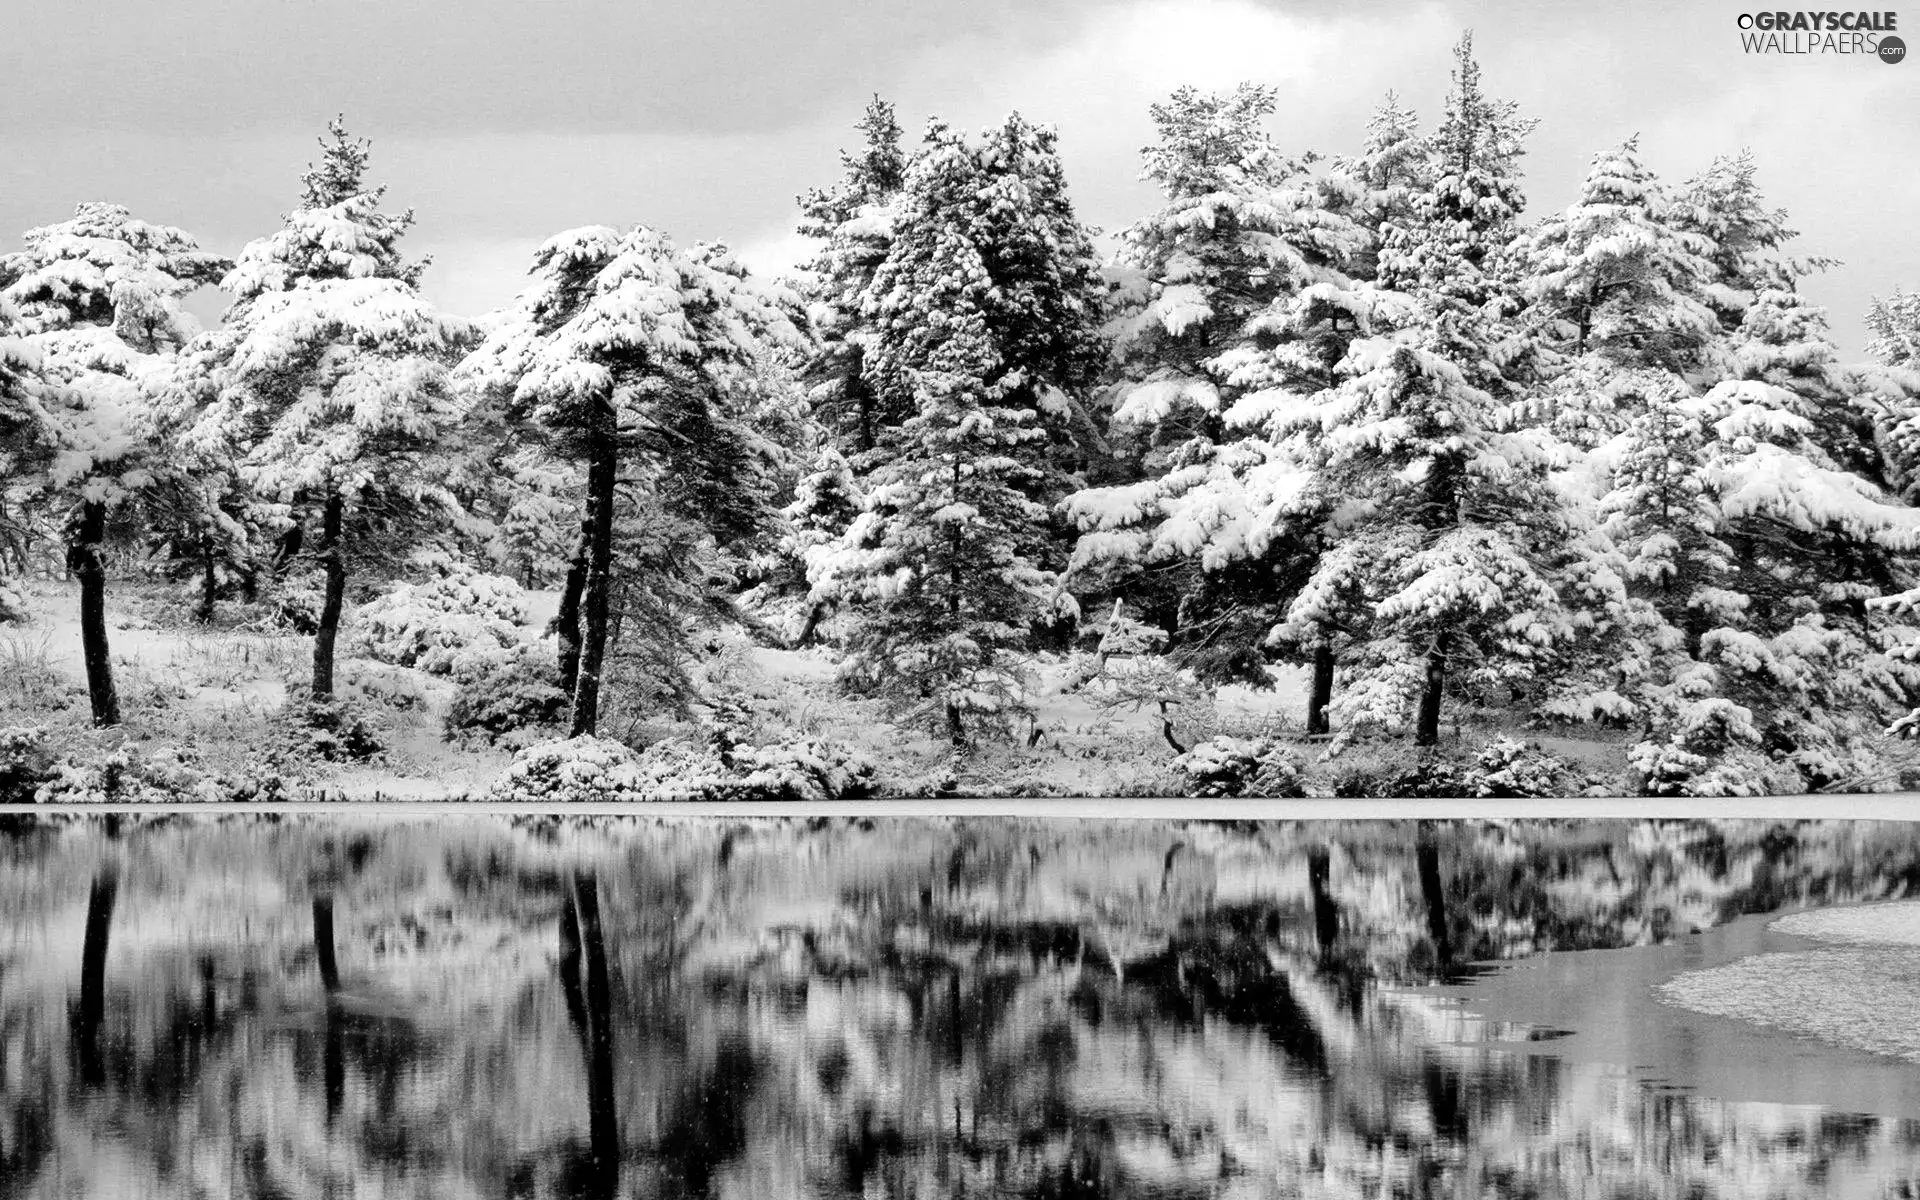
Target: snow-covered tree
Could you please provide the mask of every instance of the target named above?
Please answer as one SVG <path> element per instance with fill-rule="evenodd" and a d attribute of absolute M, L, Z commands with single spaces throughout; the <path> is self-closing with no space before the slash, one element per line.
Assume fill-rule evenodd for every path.
<path fill-rule="evenodd" d="M 1670 199 L 1670 217 L 1681 230 L 1704 238 L 1710 273 L 1700 293 L 1725 330 L 1737 329 L 1751 304 L 1765 291 L 1793 291 L 1801 278 L 1834 265 L 1833 260 L 1818 256 L 1794 258 L 1785 255 L 1784 246 L 1799 235 L 1789 225 L 1787 211 L 1767 206 L 1758 183 L 1758 165 L 1750 149 L 1734 155 L 1716 157 L 1707 169 L 1685 183 Z"/>
<path fill-rule="evenodd" d="M 421 529 L 444 529 L 460 508 L 447 484 L 455 465 L 454 434 L 464 414 L 447 374 L 477 332 L 469 322 L 439 312 L 416 288 L 421 265 L 403 262 L 396 245 L 412 217 L 379 212 L 384 189 L 359 190 L 365 163 L 365 143 L 350 141 L 336 121 L 322 164 L 305 176 L 305 205 L 286 216 L 282 229 L 247 246 L 220 285 L 235 297 L 222 326 L 189 346 L 184 384 L 198 409 L 191 438 L 204 452 L 229 455 L 252 490 L 284 506 L 292 531 L 287 548 L 310 545 L 325 580 L 316 632 L 310 690 L 318 702 L 333 697 L 335 648 L 352 568 L 411 550 Z M 309 541 L 305 530 L 317 523 L 317 540 Z"/>
<path fill-rule="evenodd" d="M 867 379 L 884 401 L 912 414 L 881 439 L 863 483 L 863 508 L 836 552 L 815 556 L 815 599 L 851 603 L 862 621 L 851 675 L 941 725 L 957 750 L 970 742 L 969 721 L 1002 721 L 1023 702 L 1018 660 L 1034 625 L 1052 615 L 1048 503 L 1058 494 L 1059 449 L 1070 449 L 1069 417 L 1100 359 L 1098 294 L 1088 234 L 1072 215 L 1051 132 L 1013 116 L 972 144 L 938 123 L 908 173 L 888 255 L 876 273 L 867 304 L 879 331 L 867 355 Z"/>
<path fill-rule="evenodd" d="M 1687 229 L 1684 211 L 1670 202 L 1655 176 L 1639 161 L 1636 136 L 1596 156 L 1575 204 L 1541 222 L 1513 252 L 1526 274 L 1526 293 L 1543 334 L 1567 357 L 1577 359 L 1592 352 L 1608 364 L 1654 366 L 1683 375 L 1700 370 L 1706 346 L 1720 329 L 1714 311 L 1701 296 L 1715 278 L 1712 241 Z M 1578 403 L 1570 394 L 1561 403 Z"/>
<path fill-rule="evenodd" d="M 1463 38 L 1444 118 L 1428 147 L 1432 189 L 1415 196 L 1403 217 L 1383 223 L 1375 277 L 1394 296 L 1374 299 L 1370 335 L 1352 339 L 1331 384 L 1318 390 L 1286 385 L 1248 395 L 1233 416 L 1258 425 L 1306 474 L 1288 509 L 1317 516 L 1324 549 L 1272 635 L 1281 641 L 1326 646 L 1336 635 L 1350 639 L 1350 687 L 1335 705 L 1354 723 L 1400 724 L 1412 704 L 1415 743 L 1436 744 L 1448 685 L 1512 682 L 1572 631 L 1554 570 L 1570 528 L 1546 475 L 1551 462 L 1533 437 L 1508 430 L 1502 417 L 1509 389 L 1500 357 L 1503 280 L 1495 273 L 1521 204 L 1516 164 L 1530 123 L 1482 92 L 1469 40 Z"/>
<path fill-rule="evenodd" d="M 1920 291 L 1897 290 L 1889 298 L 1874 298 L 1865 317 L 1868 332 L 1872 335 L 1866 347 L 1867 353 L 1874 358 L 1889 365 L 1904 367 L 1920 367 Z"/>
<path fill-rule="evenodd" d="M 159 396 L 172 356 L 196 329 L 180 300 L 217 277 L 227 265 L 178 229 L 138 221 L 117 204 L 83 203 L 69 221 L 30 230 L 23 237 L 24 249 L 0 259 L 0 284 L 48 384 L 39 412 L 39 434 L 53 454 L 38 477 L 35 502 L 62 513 L 69 565 L 80 582 L 82 645 L 95 724 L 112 725 L 120 720 L 105 623 L 105 542 L 117 526 L 217 523 L 218 512 L 192 481 L 191 464 L 174 453 Z"/>
<path fill-rule="evenodd" d="M 815 417 L 835 436 L 837 449 L 857 464 L 877 447 L 881 431 L 906 415 L 888 408 L 866 377 L 865 358 L 874 336 L 873 320 L 863 309 L 869 288 L 891 242 L 895 206 L 905 179 L 907 162 L 894 106 L 876 95 L 858 124 L 865 142 L 858 152 L 842 152 L 843 179 L 831 189 L 814 189 L 801 198 L 801 234 L 818 240 L 821 248 L 809 263 L 808 314 L 819 343 L 804 372 Z"/>
<path fill-rule="evenodd" d="M 1397 93 L 1389 92 L 1368 122 L 1366 139 L 1360 154 L 1336 160 L 1334 169 L 1358 190 L 1349 213 L 1369 237 L 1349 265 L 1349 273 L 1360 279 L 1373 279 L 1377 271 L 1377 252 L 1387 229 L 1409 224 L 1417 199 L 1431 193 L 1433 160 L 1430 141 L 1420 130 L 1417 114 L 1403 105 Z"/>
<path fill-rule="evenodd" d="M 1312 389 L 1331 381 L 1333 365 L 1365 318 L 1365 302 L 1343 270 L 1367 242 L 1328 182 L 1281 153 L 1264 128 L 1277 103 L 1273 89 L 1247 84 L 1213 96 L 1185 87 L 1151 110 L 1161 140 L 1145 150 L 1145 176 L 1166 195 L 1161 209 L 1129 229 L 1115 269 L 1122 281 L 1112 325 L 1117 359 L 1109 437 L 1130 454 L 1135 479 L 1084 490 L 1069 499 L 1066 510 L 1083 531 L 1073 563 L 1081 587 L 1098 579 L 1131 595 L 1176 631 L 1175 653 L 1209 676 L 1265 679 L 1257 643 L 1304 550 L 1299 539 L 1276 535 L 1268 520 L 1271 455 L 1253 432 L 1227 424 L 1226 413 L 1247 391 L 1285 384 Z"/>
<path fill-rule="evenodd" d="M 461 367 L 462 377 L 496 389 L 509 384 L 513 419 L 528 418 L 545 426 L 555 451 L 586 468 L 585 516 L 556 621 L 563 680 L 573 698 L 572 732 L 591 735 L 597 727 L 618 582 L 636 605 L 658 603 L 662 588 L 705 585 L 706 579 L 691 574 L 686 556 L 717 539 L 737 538 L 764 525 L 772 503 L 769 485 L 756 486 L 754 464 L 779 452 L 744 419 L 752 396 L 751 377 L 778 351 L 803 352 L 805 339 L 793 320 L 796 301 L 781 289 L 754 281 L 720 246 L 675 247 L 664 235 L 642 226 L 625 232 L 595 225 L 550 238 L 535 255 L 530 285 Z M 633 640 L 665 666 L 684 656 L 680 614 L 655 611 L 644 621 L 654 635 Z M 616 512 L 623 477 L 635 499 L 624 527 Z M 616 543 L 630 554 L 616 574 Z"/>

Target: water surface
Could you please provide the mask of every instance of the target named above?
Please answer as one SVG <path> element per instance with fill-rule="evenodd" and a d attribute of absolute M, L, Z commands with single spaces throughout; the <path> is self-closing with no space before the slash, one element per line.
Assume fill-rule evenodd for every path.
<path fill-rule="evenodd" d="M 827 821 L 402 819 L 332 816 L 38 825 L 0 844 L 0 1194 L 9 1197 L 675 1197 L 1904 1196 L 1920 1184 L 1920 1067 L 1660 1005 L 1650 988 L 1673 975 L 1788 944 L 1748 914 L 1920 894 L 1920 837 L 1911 825 L 1719 823 L 1214 823 L 876 819 Z M 1469 963 L 1511 961 L 1499 976 L 1457 986 Z"/>

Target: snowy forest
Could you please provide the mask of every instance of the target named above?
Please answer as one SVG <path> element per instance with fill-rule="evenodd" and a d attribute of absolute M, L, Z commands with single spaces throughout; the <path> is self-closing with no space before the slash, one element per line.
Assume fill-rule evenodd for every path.
<path fill-rule="evenodd" d="M 280 226 L 228 256 L 113 203 L 87 201 L 0 256 L 0 801 L 471 797 L 528 801 L 991 795 L 1370 796 L 1758 795 L 1920 786 L 1920 620 L 1920 292 L 1875 301 L 1860 363 L 1845 363 L 1802 284 L 1828 264 L 1766 199 L 1762 177 L 1794 166 L 1709 147 L 1691 179 L 1657 179 L 1632 138 L 1599 149 L 1570 207 L 1529 214 L 1522 167 L 1535 122 L 1482 78 L 1468 35 L 1455 46 L 1444 109 L 1424 119 L 1389 94 L 1357 144 L 1324 154 L 1282 144 L 1274 89 L 1178 90 L 1155 105 L 1141 169 L 1161 200 L 1124 230 L 1097 232 L 1076 217 L 1053 130 L 1020 114 L 972 135 L 934 120 L 915 138 L 883 98 L 866 108 L 837 178 L 798 199 L 813 257 L 787 277 L 754 276 L 720 243 L 679 244 L 648 225 L 572 228 L 538 246 L 518 297 L 474 318 L 438 310 L 404 241 L 414 215 L 380 185 L 369 142 L 334 121 Z M 188 309 L 215 287 L 225 314 L 203 330 Z"/>

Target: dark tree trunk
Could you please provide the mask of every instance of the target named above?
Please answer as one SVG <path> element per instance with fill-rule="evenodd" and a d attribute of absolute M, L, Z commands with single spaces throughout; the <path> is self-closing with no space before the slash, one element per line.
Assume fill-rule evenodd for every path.
<path fill-rule="evenodd" d="M 1421 889 L 1426 909 L 1428 929 L 1439 962 L 1444 966 L 1450 963 L 1452 952 L 1444 884 L 1440 869 L 1438 844 L 1432 828 L 1423 823 L 1416 840 L 1416 856 Z"/>
<path fill-rule="evenodd" d="M 211 537 L 203 538 L 201 549 L 202 563 L 202 586 L 200 603 L 196 611 L 196 619 L 202 623 L 210 624 L 214 619 L 218 588 L 216 544 Z"/>
<path fill-rule="evenodd" d="M 1177 739 L 1173 731 L 1173 726 L 1166 701 L 1161 699 L 1158 703 L 1162 737 L 1177 755 L 1186 753 L 1186 748 Z"/>
<path fill-rule="evenodd" d="M 824 603 L 816 603 L 810 606 L 806 619 L 794 643 L 796 648 L 805 648 L 811 645 L 816 635 L 818 626 L 824 618 L 827 607 Z"/>
<path fill-rule="evenodd" d="M 1416 746 L 1429 747 L 1438 745 L 1441 711 L 1448 665 L 1448 658 L 1453 636 L 1451 631 L 1443 629 L 1436 634 L 1426 660 L 1426 677 L 1419 704 L 1415 741 Z"/>
<path fill-rule="evenodd" d="M 948 739 L 951 749 L 956 752 L 964 752 L 968 746 L 964 723 L 958 706 L 949 699 L 945 704 L 945 716 Z"/>
<path fill-rule="evenodd" d="M 239 573 L 240 577 L 241 597 L 244 603 L 251 604 L 257 602 L 259 597 L 259 589 L 258 570 L 251 566 L 240 568 Z"/>
<path fill-rule="evenodd" d="M 281 536 L 271 568 L 276 574 L 284 570 L 300 553 L 304 545 L 304 528 L 296 523 Z"/>
<path fill-rule="evenodd" d="M 333 897 L 316 895 L 312 900 L 313 932 L 315 949 L 324 988 L 329 993 L 337 992 L 340 982 L 334 944 Z"/>
<path fill-rule="evenodd" d="M 578 915 L 580 940 L 584 951 L 584 992 L 590 1032 L 589 1091 L 590 1142 L 595 1180 L 602 1195 L 611 1196 L 616 1189 L 620 1164 L 618 1120 L 615 1103 L 610 985 L 597 893 L 597 880 L 590 874 L 574 881 L 574 905 Z"/>
<path fill-rule="evenodd" d="M 1336 944 L 1338 932 L 1338 910 L 1330 889 L 1330 852 L 1324 848 L 1317 848 L 1309 852 L 1309 880 L 1314 912 L 1317 944 L 1323 956 L 1332 952 Z"/>
<path fill-rule="evenodd" d="M 311 691 L 315 701 L 331 700 L 334 692 L 335 648 L 344 602 L 347 575 L 343 549 L 344 499 L 337 491 L 328 493 L 323 514 L 322 537 L 319 555 L 325 574 L 324 597 L 314 644 Z"/>
<path fill-rule="evenodd" d="M 69 550 L 68 563 L 80 585 L 80 619 L 83 656 L 94 726 L 104 727 L 121 723 L 120 706 L 112 674 L 105 610 L 105 569 L 101 549 L 105 537 L 106 509 L 104 502 L 86 500 L 83 504 L 80 522 Z"/>
<path fill-rule="evenodd" d="M 617 457 L 615 414 L 603 401 L 595 415 L 589 449 L 589 559 L 582 607 L 583 631 L 578 675 L 573 694 L 573 713 L 570 737 L 590 736 L 596 733 L 611 606 L 614 512 Z"/>
<path fill-rule="evenodd" d="M 93 880 L 90 890 L 84 935 L 78 1013 L 79 1031 L 84 1038 L 92 1039 L 103 1019 L 105 974 L 111 921 L 117 897 L 117 872 L 109 866 Z"/>
<path fill-rule="evenodd" d="M 1330 722 L 1328 714 L 1336 664 L 1333 650 L 1329 645 L 1321 644 L 1315 648 L 1313 658 L 1313 675 L 1308 707 L 1306 732 L 1310 735 L 1323 735 L 1330 733 Z"/>
<path fill-rule="evenodd" d="M 579 536 L 565 575 L 559 605 L 551 626 L 558 645 L 558 662 L 562 690 L 571 698 L 577 684 L 581 641 L 581 602 L 586 582 L 592 529 L 591 509 L 582 520 Z"/>

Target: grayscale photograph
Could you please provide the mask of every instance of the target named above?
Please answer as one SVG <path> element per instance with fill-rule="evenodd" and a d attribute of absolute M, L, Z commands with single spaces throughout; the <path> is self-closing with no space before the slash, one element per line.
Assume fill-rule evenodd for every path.
<path fill-rule="evenodd" d="M 1253 1200 L 1460 1197 L 1898 1200 L 1920 1186 L 1920 1032 L 1914 1021 L 1920 830 L 1908 823 L 1713 821 L 1174 822 L 995 819 L 760 820 L 469 816 L 415 821 L 359 809 L 298 818 L 86 814 L 0 830 L 0 1194 L 11 1200 L 451 1200 L 908 1200 Z"/>
<path fill-rule="evenodd" d="M 0 799 L 6 802 L 815 800 L 964 797 L 1724 797 L 1901 791 L 1920 785 L 1920 509 L 1920 254 L 1910 236 L 1920 124 L 1899 15 L 1450 0 L 1399 8 L 1258 0 L 715 3 L 140 5 L 116 1 L 15 14 L 0 55 Z"/>

